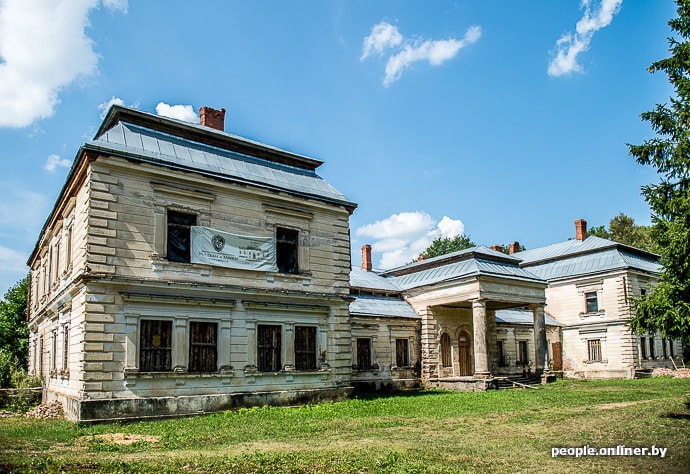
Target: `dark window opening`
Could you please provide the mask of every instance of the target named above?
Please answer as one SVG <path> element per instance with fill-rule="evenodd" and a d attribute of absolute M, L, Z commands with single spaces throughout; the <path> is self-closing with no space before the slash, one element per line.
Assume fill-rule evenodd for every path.
<path fill-rule="evenodd" d="M 529 364 L 529 360 L 528 345 L 527 341 L 518 341 L 519 358 L 517 363 L 520 365 L 526 366 Z"/>
<path fill-rule="evenodd" d="M 296 274 L 298 273 L 298 231 L 290 229 L 280 228 L 276 228 L 276 256 L 278 271 L 283 273 Z"/>
<path fill-rule="evenodd" d="M 655 340 L 654 336 L 650 336 L 649 339 L 649 357 L 653 359 L 655 358 Z"/>
<path fill-rule="evenodd" d="M 172 367 L 172 321 L 150 320 L 142 320 L 140 330 L 140 361 L 139 370 L 145 372 L 160 372 L 171 371 Z"/>
<path fill-rule="evenodd" d="M 204 372 L 202 373 L 215 372 L 217 369 L 217 323 L 197 322 L 190 322 L 190 337 L 189 372 Z"/>
<path fill-rule="evenodd" d="M 281 326 L 277 325 L 259 325 L 257 333 L 258 366 L 258 370 L 262 372 L 276 372 L 280 371 L 282 367 L 281 362 Z"/>
<path fill-rule="evenodd" d="M 662 356 L 664 359 L 667 358 L 668 354 L 667 353 L 667 346 L 666 339 L 664 338 L 662 338 Z"/>
<path fill-rule="evenodd" d="M 179 212 L 171 210 L 167 210 L 167 260 L 175 262 L 189 263 L 191 259 L 191 226 L 196 226 L 196 215 Z"/>
<path fill-rule="evenodd" d="M 316 327 L 300 326 L 295 326 L 295 368 L 298 370 L 314 370 L 317 368 L 316 359 L 317 354 L 316 347 Z"/>
<path fill-rule="evenodd" d="M 63 327 L 63 355 L 62 366 L 63 370 L 68 370 L 69 356 L 69 325 L 65 324 Z"/>
<path fill-rule="evenodd" d="M 444 367 L 451 367 L 452 365 L 451 359 L 450 342 L 450 338 L 448 334 L 444 333 L 441 337 L 441 365 Z"/>
<path fill-rule="evenodd" d="M 586 308 L 586 313 L 595 313 L 599 311 L 598 304 L 597 294 L 594 290 L 593 292 L 585 292 Z"/>
<path fill-rule="evenodd" d="M 498 365 L 502 367 L 506 365 L 504 350 L 504 344 L 502 340 L 498 340 L 497 343 Z"/>
<path fill-rule="evenodd" d="M 396 339 L 396 363 L 397 367 L 409 367 L 409 343 L 408 339 Z"/>
<path fill-rule="evenodd" d="M 371 360 L 371 340 L 367 338 L 357 338 L 356 342 L 357 354 L 357 367 L 360 369 L 368 369 L 372 367 Z"/>
<path fill-rule="evenodd" d="M 646 337 L 641 336 L 643 337 L 640 337 L 640 342 L 641 358 L 643 359 L 647 359 L 647 344 Z"/>

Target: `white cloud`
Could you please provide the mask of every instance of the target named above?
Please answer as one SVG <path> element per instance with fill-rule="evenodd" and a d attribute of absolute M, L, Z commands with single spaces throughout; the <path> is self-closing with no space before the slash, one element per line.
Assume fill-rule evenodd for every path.
<path fill-rule="evenodd" d="M 370 56 L 370 54 L 374 52 L 382 55 L 384 50 L 388 48 L 397 46 L 401 44 L 403 39 L 396 26 L 394 26 L 384 21 L 372 27 L 370 35 L 365 38 L 363 42 L 363 51 L 360 60 L 363 60 Z"/>
<path fill-rule="evenodd" d="M 50 172 L 54 172 L 57 167 L 61 167 L 68 168 L 71 166 L 72 162 L 67 159 L 61 159 L 59 155 L 51 154 L 48 158 L 45 165 L 44 164 L 44 169 Z"/>
<path fill-rule="evenodd" d="M 426 212 L 418 211 L 414 212 L 402 212 L 376 222 L 359 227 L 354 233 L 358 236 L 372 238 L 372 252 L 380 254 L 379 268 L 391 268 L 406 264 L 415 259 L 428 247 L 435 238 L 442 237 L 453 237 L 464 234 L 464 226 L 462 221 L 445 216 L 438 222 Z"/>
<path fill-rule="evenodd" d="M 156 113 L 161 116 L 172 118 L 187 122 L 195 123 L 199 123 L 199 117 L 196 113 L 191 105 L 169 105 L 161 101 L 156 107 Z"/>
<path fill-rule="evenodd" d="M 547 69 L 548 74 L 553 77 L 558 77 L 582 71 L 582 67 L 578 62 L 578 56 L 583 52 L 588 50 L 594 33 L 610 24 L 614 16 L 620 9 L 623 0 L 602 0 L 593 11 L 590 7 L 590 0 L 583 0 L 582 5 L 585 10 L 583 17 L 576 23 L 576 33 L 566 33 L 556 41 L 555 54 Z"/>
<path fill-rule="evenodd" d="M 0 126 L 15 127 L 25 127 L 39 119 L 50 117 L 59 101 L 59 91 L 78 78 L 94 74 L 99 57 L 93 48 L 93 41 L 85 34 L 89 12 L 98 6 L 98 0 L 0 0 Z M 126 5 L 124 1 L 110 1 L 105 6 Z"/>
<path fill-rule="evenodd" d="M 363 50 L 360 60 L 364 60 L 373 53 L 383 55 L 384 50 L 402 46 L 401 50 L 388 58 L 385 68 L 385 76 L 382 84 L 387 87 L 402 76 L 403 71 L 413 63 L 426 60 L 431 66 L 439 66 L 456 55 L 460 49 L 475 42 L 480 38 L 482 31 L 480 26 L 473 26 L 469 28 L 462 39 L 451 38 L 443 40 L 405 41 L 396 27 L 384 21 L 374 26 L 371 33 L 363 40 Z"/>
<path fill-rule="evenodd" d="M 111 106 L 114 105 L 124 106 L 125 104 L 124 100 L 118 97 L 113 96 L 110 100 L 99 105 L 97 109 L 101 112 L 99 118 L 104 119 L 108 112 Z"/>
<path fill-rule="evenodd" d="M 125 14 L 128 12 L 128 0 L 103 0 L 103 5 L 107 8 L 114 10 L 119 11 Z"/>
<path fill-rule="evenodd" d="M 6 247 L 0 246 L 0 267 L 3 272 L 20 272 L 28 273 L 28 268 L 26 264 L 28 259 L 28 255 Z"/>

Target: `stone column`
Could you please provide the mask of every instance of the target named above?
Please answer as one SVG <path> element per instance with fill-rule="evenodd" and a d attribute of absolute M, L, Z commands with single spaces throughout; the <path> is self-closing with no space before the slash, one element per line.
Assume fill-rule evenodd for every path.
<path fill-rule="evenodd" d="M 474 358 L 474 376 L 480 378 L 486 378 L 490 376 L 488 361 L 487 337 L 486 300 L 476 300 L 472 302 L 473 324 Z"/>
<path fill-rule="evenodd" d="M 544 304 L 531 305 L 531 307 L 533 314 L 534 339 L 535 345 L 535 371 L 537 375 L 541 375 L 549 366 L 547 358 L 548 358 L 548 353 L 546 331 L 544 313 Z"/>

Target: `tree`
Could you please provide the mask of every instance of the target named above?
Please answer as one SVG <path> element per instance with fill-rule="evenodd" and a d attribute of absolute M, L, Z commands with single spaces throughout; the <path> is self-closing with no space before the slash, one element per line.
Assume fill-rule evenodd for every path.
<path fill-rule="evenodd" d="M 593 227 L 588 230 L 588 234 L 628 245 L 654 253 L 658 253 L 658 248 L 651 235 L 651 227 L 642 225 L 635 224 L 634 219 L 621 212 L 609 221 L 608 229 L 602 225 Z"/>
<path fill-rule="evenodd" d="M 5 293 L 3 301 L 0 301 L 0 351 L 16 360 L 21 367 L 25 366 L 27 362 L 28 352 L 28 331 L 26 317 L 28 286 L 29 277 L 27 276 L 16 284 Z"/>
<path fill-rule="evenodd" d="M 635 311 L 630 325 L 637 333 L 660 331 L 664 337 L 682 339 L 685 343 L 690 342 L 690 40 L 690 0 L 676 0 L 678 17 L 670 20 L 668 24 L 681 39 L 669 38 L 670 57 L 654 62 L 648 72 L 664 71 L 675 91 L 675 96 L 670 98 L 670 104 L 657 104 L 654 109 L 641 114 L 642 120 L 649 122 L 657 137 L 644 141 L 642 145 L 629 145 L 629 152 L 639 164 L 653 166 L 660 178 L 658 183 L 642 186 L 642 194 L 651 208 L 653 225 L 652 236 L 659 246 L 660 260 L 664 267 L 660 275 L 658 284 L 644 296 L 634 299 L 633 306 Z"/>
<path fill-rule="evenodd" d="M 470 237 L 463 234 L 452 238 L 448 237 L 439 237 L 433 240 L 429 247 L 421 254 L 426 258 L 431 258 L 462 250 L 473 247 L 477 244 L 471 241 Z"/>

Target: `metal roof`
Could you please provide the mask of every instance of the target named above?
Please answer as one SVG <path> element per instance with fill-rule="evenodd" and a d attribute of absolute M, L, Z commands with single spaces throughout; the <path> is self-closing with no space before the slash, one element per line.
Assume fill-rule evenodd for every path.
<path fill-rule="evenodd" d="M 437 266 L 397 276 L 392 278 L 395 284 L 403 290 L 471 276 L 488 275 L 514 279 L 546 283 L 537 276 L 529 271 L 518 266 L 519 260 L 494 251 L 484 247 L 476 247 L 461 252 L 467 252 L 472 257 L 445 264 L 441 263 Z M 492 258 L 494 254 L 499 255 L 503 258 Z M 409 267 L 419 266 L 417 264 L 413 264 Z"/>
<path fill-rule="evenodd" d="M 509 310 L 496 310 L 496 322 L 510 324 L 533 325 L 533 316 L 532 311 L 528 310 L 514 309 Z M 561 326 L 563 325 L 545 313 L 545 324 L 549 326 Z"/>
<path fill-rule="evenodd" d="M 357 296 L 354 301 L 350 303 L 349 312 L 353 315 L 370 316 L 395 317 L 415 319 L 422 319 L 409 304 L 408 305 L 405 301 L 393 298 L 370 296 Z"/>
<path fill-rule="evenodd" d="M 257 186 L 274 189 L 352 207 L 356 206 L 334 187 L 317 175 L 315 171 L 233 151 L 135 124 L 120 121 L 86 144 L 84 148 L 184 170 L 191 171 L 223 179 L 227 179 Z"/>
<path fill-rule="evenodd" d="M 355 288 L 376 290 L 384 292 L 400 292 L 401 288 L 397 285 L 393 279 L 383 277 L 373 271 L 368 271 L 364 270 L 359 267 L 352 267 L 350 274 L 350 287 Z"/>

